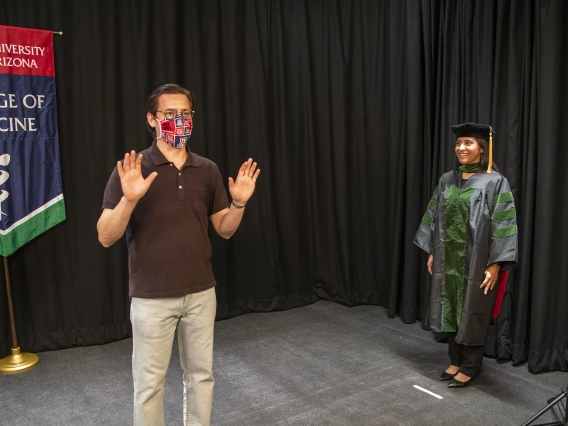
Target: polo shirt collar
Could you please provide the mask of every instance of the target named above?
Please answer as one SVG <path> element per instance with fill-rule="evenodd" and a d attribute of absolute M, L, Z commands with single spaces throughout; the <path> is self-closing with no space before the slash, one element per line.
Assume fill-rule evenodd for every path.
<path fill-rule="evenodd" d="M 157 141 L 154 141 L 151 146 L 149 155 L 152 160 L 153 164 L 156 166 L 170 163 L 160 150 L 157 145 Z M 201 158 L 197 156 L 192 153 L 187 145 L 186 145 L 185 149 L 187 150 L 188 156 L 184 165 L 184 167 L 199 167 L 203 164 Z"/>

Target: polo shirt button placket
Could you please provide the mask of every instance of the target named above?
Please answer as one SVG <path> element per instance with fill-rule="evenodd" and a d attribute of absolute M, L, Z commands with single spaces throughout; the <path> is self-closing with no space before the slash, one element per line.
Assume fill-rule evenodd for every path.
<path fill-rule="evenodd" d="M 185 192 L 182 184 L 182 180 L 181 175 L 182 177 L 181 171 L 178 171 L 178 200 L 184 200 L 185 198 Z"/>

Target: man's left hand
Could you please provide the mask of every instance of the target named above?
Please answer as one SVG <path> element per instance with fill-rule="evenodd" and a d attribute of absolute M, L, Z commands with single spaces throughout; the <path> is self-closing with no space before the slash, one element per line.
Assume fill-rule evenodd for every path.
<path fill-rule="evenodd" d="M 229 176 L 229 190 L 234 202 L 239 205 L 245 205 L 254 192 L 256 181 L 260 173 L 260 169 L 257 169 L 257 163 L 250 157 L 239 169 L 236 180 Z"/>

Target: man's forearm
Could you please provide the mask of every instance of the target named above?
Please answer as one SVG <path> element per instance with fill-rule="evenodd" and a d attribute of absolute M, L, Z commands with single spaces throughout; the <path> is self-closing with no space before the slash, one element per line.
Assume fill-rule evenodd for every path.
<path fill-rule="evenodd" d="M 239 226 L 241 222 L 244 212 L 245 208 L 236 208 L 232 203 L 229 210 L 223 217 L 220 223 L 218 232 L 223 238 L 228 239 L 235 233 Z"/>
<path fill-rule="evenodd" d="M 109 247 L 114 244 L 117 240 L 121 238 L 124 233 L 137 202 L 127 201 L 123 196 L 118 205 L 112 210 L 107 211 L 99 220 L 97 226 L 99 242 L 105 247 Z"/>

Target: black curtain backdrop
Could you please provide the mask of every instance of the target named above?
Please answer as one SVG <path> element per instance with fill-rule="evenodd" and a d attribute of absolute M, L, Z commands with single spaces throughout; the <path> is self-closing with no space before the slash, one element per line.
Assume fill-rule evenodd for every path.
<path fill-rule="evenodd" d="M 152 140 L 145 127 L 145 102 L 153 88 L 174 81 L 197 93 L 191 150 L 216 162 L 224 176 L 235 175 L 240 163 L 252 155 L 263 171 L 238 233 L 228 242 L 211 233 L 218 298 L 218 320 L 244 313 L 287 309 L 326 299 L 346 305 L 377 304 L 409 324 L 423 318 L 429 285 L 425 255 L 411 242 L 440 174 L 456 166 L 450 125 L 465 121 L 489 122 L 496 131 L 493 155 L 512 185 L 519 213 L 520 262 L 505 296 L 503 313 L 491 330 L 486 354 L 520 363 L 527 361 L 531 371 L 568 370 L 568 223 L 568 189 L 562 169 L 568 158 L 563 125 L 568 122 L 568 33 L 563 29 L 568 16 L 568 4 L 561 0 L 437 0 L 335 0 L 205 0 L 157 2 L 149 1 L 0 0 L 0 24 L 63 31 L 63 37 L 55 35 L 60 145 L 67 220 L 20 249 L 9 259 L 19 342 L 23 350 L 33 352 L 104 343 L 130 336 L 127 255 L 124 239 L 107 250 L 98 244 L 96 229 L 104 188 L 115 163 L 128 149 L 143 150 Z M 7 355 L 11 344 L 3 273 L 0 294 L 0 356 Z"/>

